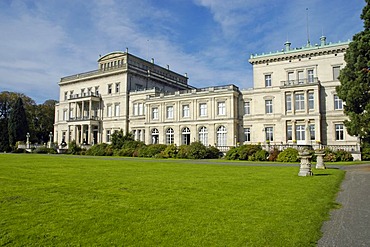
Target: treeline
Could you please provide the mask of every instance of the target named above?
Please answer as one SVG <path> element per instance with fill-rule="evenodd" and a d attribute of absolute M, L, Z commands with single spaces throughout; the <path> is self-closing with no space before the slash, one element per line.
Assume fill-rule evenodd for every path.
<path fill-rule="evenodd" d="M 25 142 L 27 133 L 29 133 L 30 138 L 28 139 L 33 143 L 46 143 L 49 139 L 49 133 L 53 131 L 55 105 L 57 101 L 53 100 L 47 100 L 42 104 L 38 104 L 32 99 L 24 94 L 12 92 L 4 91 L 0 93 L 0 152 L 7 152 L 16 150 L 17 146 L 17 142 Z"/>

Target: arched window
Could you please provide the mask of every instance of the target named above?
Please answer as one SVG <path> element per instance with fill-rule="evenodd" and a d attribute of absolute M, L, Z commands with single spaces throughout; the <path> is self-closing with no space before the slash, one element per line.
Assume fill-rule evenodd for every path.
<path fill-rule="evenodd" d="M 217 146 L 227 146 L 227 134 L 226 127 L 224 126 L 220 126 L 217 130 Z"/>
<path fill-rule="evenodd" d="M 186 128 L 183 128 L 182 133 L 182 144 L 185 145 L 189 145 L 191 140 L 190 137 L 190 129 L 188 127 L 184 127 Z"/>
<path fill-rule="evenodd" d="M 166 131 L 166 144 L 174 144 L 174 130 L 172 128 L 168 128 Z"/>
<path fill-rule="evenodd" d="M 208 132 L 207 128 L 203 126 L 203 128 L 202 126 L 199 130 L 199 140 L 203 145 L 207 146 L 208 144 Z"/>
<path fill-rule="evenodd" d="M 158 144 L 159 142 L 159 133 L 158 129 L 154 128 L 153 130 L 152 128 L 151 134 L 152 144 Z"/>

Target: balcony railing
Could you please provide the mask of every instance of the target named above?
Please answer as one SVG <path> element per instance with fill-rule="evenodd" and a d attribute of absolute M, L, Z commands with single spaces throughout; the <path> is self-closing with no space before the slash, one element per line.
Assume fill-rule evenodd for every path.
<path fill-rule="evenodd" d="M 77 99 L 89 97 L 93 97 L 100 98 L 101 96 L 101 94 L 97 94 L 92 92 L 90 93 L 78 94 L 74 94 L 70 95 L 68 99 Z"/>
<path fill-rule="evenodd" d="M 90 116 L 85 116 L 83 117 L 70 117 L 68 121 L 69 122 L 84 121 L 100 121 L 101 119 L 102 118 L 96 116 L 88 117 Z"/>
<path fill-rule="evenodd" d="M 315 83 L 319 83 L 319 81 L 317 77 L 311 77 L 313 78 L 309 78 L 299 79 L 295 80 L 281 81 L 281 85 L 284 86 L 295 86 L 311 84 Z"/>

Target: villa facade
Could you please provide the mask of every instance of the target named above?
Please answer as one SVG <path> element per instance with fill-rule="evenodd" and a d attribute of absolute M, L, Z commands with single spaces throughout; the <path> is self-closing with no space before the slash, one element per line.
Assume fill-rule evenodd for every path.
<path fill-rule="evenodd" d="M 340 83 L 337 79 L 341 68 L 345 66 L 344 55 L 349 42 L 331 44 L 326 42 L 326 38 L 322 36 L 318 45 L 292 49 L 288 41 L 283 50 L 272 53 L 251 56 L 249 60 L 253 67 L 253 88 L 244 90 L 232 85 L 197 88 L 189 85 L 187 75 L 182 75 L 154 63 L 135 56 L 127 52 L 113 52 L 98 59 L 98 70 L 61 78 L 60 83 L 60 99 L 55 110 L 55 119 L 54 136 L 57 143 L 75 141 L 79 144 L 91 145 L 104 142 L 109 143 L 111 134 L 121 129 L 125 132 L 132 132 L 135 138 L 149 144 L 156 143 L 186 145 L 194 141 L 199 141 L 206 145 L 212 145 L 224 149 L 244 143 L 278 145 L 322 145 L 336 147 L 354 152 L 359 152 L 359 138 L 348 135 L 343 123 L 346 118 L 343 112 L 343 103 L 338 97 L 335 89 Z"/>

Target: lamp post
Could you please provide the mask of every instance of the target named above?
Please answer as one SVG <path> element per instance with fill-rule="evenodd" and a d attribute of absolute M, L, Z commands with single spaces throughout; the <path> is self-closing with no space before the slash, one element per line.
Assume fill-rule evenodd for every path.
<path fill-rule="evenodd" d="M 53 134 L 54 133 L 50 132 L 49 137 L 49 148 L 52 148 Z"/>
<path fill-rule="evenodd" d="M 29 132 L 27 132 L 26 137 L 26 148 L 29 149 L 30 149 L 30 144 L 29 140 L 30 136 Z"/>

